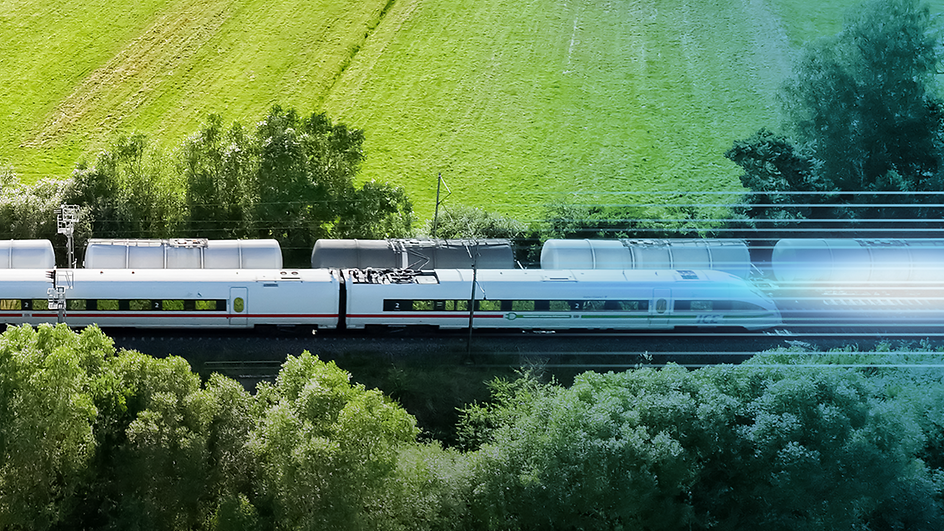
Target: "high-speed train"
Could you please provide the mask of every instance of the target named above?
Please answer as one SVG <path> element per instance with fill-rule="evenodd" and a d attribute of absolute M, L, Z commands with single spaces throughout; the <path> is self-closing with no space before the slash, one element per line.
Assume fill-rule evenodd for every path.
<path fill-rule="evenodd" d="M 0 272 L 0 324 L 31 324 L 65 322 L 71 326 L 162 328 L 251 328 L 261 326 L 284 326 L 350 330 L 377 327 L 426 326 L 445 329 L 595 330 L 673 329 L 679 327 L 737 327 L 754 330 L 778 326 L 781 317 L 772 300 L 742 279 L 717 271 L 671 270 L 477 270 L 445 269 L 425 271 L 364 269 L 243 270 L 151 269 L 80 269 L 70 270 L 8 269 Z M 53 281 L 61 290 L 64 309 L 48 291 Z"/>

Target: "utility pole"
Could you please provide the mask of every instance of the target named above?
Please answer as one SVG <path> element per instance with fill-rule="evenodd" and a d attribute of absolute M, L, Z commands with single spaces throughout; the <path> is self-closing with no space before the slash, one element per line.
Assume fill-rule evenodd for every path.
<path fill-rule="evenodd" d="M 434 240 L 436 238 L 438 222 L 438 214 L 440 203 L 446 199 L 444 198 L 441 202 L 440 197 L 440 192 L 441 186 L 445 185 L 448 193 L 446 197 L 451 194 L 451 190 L 449 188 L 445 183 L 440 172 L 438 176 L 437 185 L 437 191 L 435 208 L 434 213 L 433 228 L 432 226 L 431 236 Z"/>
<path fill-rule="evenodd" d="M 467 345 L 467 358 L 471 361 L 471 349 L 473 329 L 473 323 L 476 299 L 477 277 L 477 259 L 479 254 L 478 247 L 478 242 L 474 240 L 473 244 L 474 246 L 470 253 L 470 256 L 473 261 L 472 266 L 473 274 L 471 294 L 469 304 L 469 331 Z"/>

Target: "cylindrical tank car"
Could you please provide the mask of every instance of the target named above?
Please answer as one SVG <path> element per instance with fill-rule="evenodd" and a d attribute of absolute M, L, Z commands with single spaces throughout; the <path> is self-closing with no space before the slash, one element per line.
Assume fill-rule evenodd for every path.
<path fill-rule="evenodd" d="M 621 270 L 638 269 L 683 269 L 723 271 L 745 279 L 751 273 L 751 260 L 747 244 L 744 240 L 728 239 L 707 240 L 685 239 L 673 240 L 669 239 L 569 240 L 552 239 L 545 242 L 541 255 L 541 269 L 617 269 Z"/>

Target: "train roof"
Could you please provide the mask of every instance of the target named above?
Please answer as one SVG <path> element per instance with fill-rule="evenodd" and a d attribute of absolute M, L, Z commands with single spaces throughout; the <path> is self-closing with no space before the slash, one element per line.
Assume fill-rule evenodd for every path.
<path fill-rule="evenodd" d="M 336 277 L 331 270 L 321 269 L 211 269 L 102 269 L 74 269 L 65 273 L 61 271 L 59 275 L 70 274 L 76 283 L 93 281 L 118 282 L 193 282 L 211 283 L 224 282 L 258 282 L 281 281 L 327 281 Z M 0 279 L 6 279 L 3 274 Z"/>
<path fill-rule="evenodd" d="M 433 271 L 389 270 L 353 270 L 347 270 L 349 278 L 358 283 L 385 284 L 429 284 L 447 282 L 470 282 L 474 277 L 481 282 L 648 282 L 679 283 L 697 281 L 720 283 L 744 284 L 744 280 L 722 271 L 698 270 L 576 270 L 512 269 L 505 270 L 483 269 L 475 272 L 469 269 L 441 269 Z"/>

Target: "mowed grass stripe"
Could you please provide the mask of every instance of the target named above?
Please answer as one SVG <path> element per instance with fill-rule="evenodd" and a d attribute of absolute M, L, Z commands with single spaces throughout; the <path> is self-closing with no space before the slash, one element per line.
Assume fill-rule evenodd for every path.
<path fill-rule="evenodd" d="M 421 214 L 431 214 L 436 174 L 442 170 L 453 192 L 452 201 L 513 213 L 576 191 L 675 190 L 736 189 L 736 168 L 721 156 L 734 140 L 776 120 L 771 92 L 786 73 L 766 65 L 767 57 L 756 54 L 755 27 L 742 2 L 714 1 L 609 2 L 536 0 L 529 2 L 487 0 L 460 6 L 441 0 L 428 0 L 411 6 L 408 20 L 396 19 L 397 31 L 378 31 L 374 37 L 388 39 L 362 51 L 348 72 L 352 82 L 342 79 L 325 104 L 331 114 L 369 131 L 364 179 L 390 179 L 409 187 Z M 780 27 L 776 15 L 767 10 L 768 23 Z"/>
<path fill-rule="evenodd" d="M 30 100 L 10 109 L 10 114 L 30 111 L 30 118 L 16 134 L 17 139 L 0 147 L 0 160 L 11 164 L 29 180 L 49 174 L 66 175 L 82 153 L 93 153 L 119 134 L 141 129 L 170 148 L 194 131 L 210 111 L 251 124 L 276 103 L 306 111 L 313 111 L 376 24 L 387 0 L 294 2 L 250 0 L 181 0 L 154 4 L 160 7 L 140 16 L 148 22 L 130 29 L 120 43 L 113 42 L 79 68 L 60 71 L 59 91 L 44 91 L 41 75 L 17 88 L 31 95 Z M 93 27 L 109 35 L 108 14 L 125 12 L 121 0 L 108 6 L 100 3 L 94 11 L 70 4 L 59 9 L 74 23 L 65 29 Z M 24 2 L 7 12 L 8 20 L 19 20 L 34 9 L 42 9 L 42 2 Z M 26 56 L 28 44 L 11 51 L 9 55 Z M 1 75 L 13 80 L 17 73 L 3 65 Z M 19 33 L 50 33 L 36 25 Z M 40 58 L 41 63 L 60 61 L 57 56 Z M 76 48 L 83 39 L 75 38 Z"/>
<path fill-rule="evenodd" d="M 183 2 L 154 18 L 153 22 L 114 56 L 83 79 L 71 94 L 62 100 L 53 112 L 44 120 L 36 134 L 25 143 L 26 147 L 41 147 L 59 142 L 73 132 L 79 132 L 87 138 L 102 138 L 118 128 L 158 95 L 174 89 L 174 80 L 178 70 L 215 34 L 228 15 L 229 0 L 208 0 L 198 4 Z"/>
<path fill-rule="evenodd" d="M 28 179 L 41 176 L 49 169 L 60 175 L 64 164 L 67 173 L 74 160 L 65 164 L 52 153 L 22 148 L 29 135 L 85 77 L 116 54 L 128 42 L 136 37 L 171 1 L 136 2 L 127 0 L 61 0 L 56 2 L 31 0 L 11 0 L 0 3 L 0 135 L 0 161 L 11 165 Z"/>
<path fill-rule="evenodd" d="M 239 11 L 222 26 L 217 36 L 202 48 L 180 80 L 181 88 L 164 94 L 143 112 L 144 121 L 166 132 L 166 136 L 179 137 L 193 130 L 196 121 L 206 116 L 192 116 L 192 102 L 202 102 L 206 109 L 223 114 L 226 118 L 252 122 L 261 117 L 273 103 L 296 108 L 303 113 L 319 109 L 321 100 L 364 41 L 371 26 L 375 25 L 385 2 L 380 0 L 366 2 L 325 0 L 318 2 L 295 3 L 287 2 L 244 2 Z M 167 120 L 166 111 L 169 107 L 180 119 Z"/>

